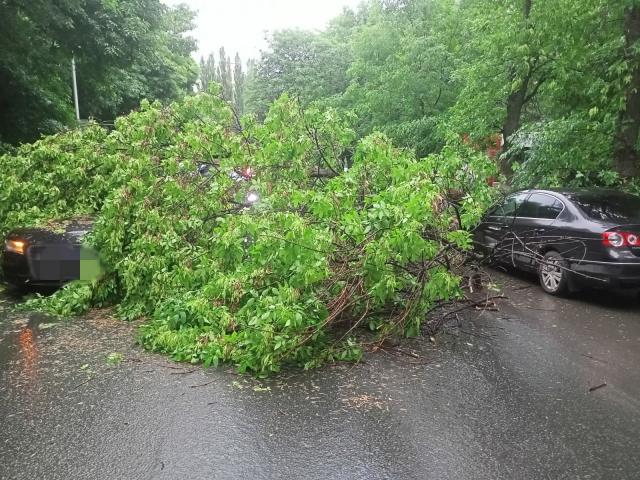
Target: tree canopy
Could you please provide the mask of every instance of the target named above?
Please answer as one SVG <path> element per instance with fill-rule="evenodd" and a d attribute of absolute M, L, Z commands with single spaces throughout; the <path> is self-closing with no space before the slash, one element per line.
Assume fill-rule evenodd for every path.
<path fill-rule="evenodd" d="M 195 41 L 184 34 L 192 28 L 194 13 L 183 6 L 171 8 L 156 0 L 66 0 L 55 2 L 40 0 L 9 0 L 0 3 L 0 142 L 15 143 L 34 140 L 44 133 L 50 133 L 73 124 L 73 105 L 71 89 L 71 58 L 76 58 L 81 117 L 109 120 L 138 106 L 143 98 L 170 100 L 180 98 L 191 90 L 197 75 L 197 66 L 189 56 L 195 49 Z"/>
<path fill-rule="evenodd" d="M 216 84 L 220 86 L 222 99 L 233 106 L 234 113 L 238 119 L 244 113 L 246 100 L 245 89 L 245 81 L 247 74 L 243 68 L 243 64 L 239 53 L 236 53 L 233 62 L 226 52 L 224 47 L 220 47 L 217 61 L 214 53 L 209 54 L 206 60 L 202 56 L 200 62 L 200 74 L 199 83 L 200 91 L 207 92 Z"/>
<path fill-rule="evenodd" d="M 607 185 L 631 181 L 639 175 L 638 136 L 640 129 L 640 63 L 638 43 L 640 36 L 640 6 L 636 0 L 369 0 L 356 11 L 346 10 L 323 32 L 275 32 L 270 40 L 270 48 L 261 55 L 246 87 L 251 94 L 248 109 L 262 116 L 266 105 L 283 92 L 289 92 L 305 103 L 329 104 L 357 113 L 357 130 L 362 135 L 381 129 L 399 144 L 416 150 L 420 156 L 439 151 L 449 135 L 468 136 L 478 145 L 497 134 L 503 134 L 504 147 L 500 162 L 501 172 L 516 185 L 600 184 Z"/>

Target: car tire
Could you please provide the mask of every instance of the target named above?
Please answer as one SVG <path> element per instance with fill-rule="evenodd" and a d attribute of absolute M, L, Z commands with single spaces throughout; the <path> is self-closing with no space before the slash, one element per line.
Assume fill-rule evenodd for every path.
<path fill-rule="evenodd" d="M 540 284 L 543 290 L 551 295 L 562 296 L 567 294 L 569 290 L 569 279 L 568 264 L 561 254 L 555 251 L 548 251 L 540 262 L 538 270 Z"/>

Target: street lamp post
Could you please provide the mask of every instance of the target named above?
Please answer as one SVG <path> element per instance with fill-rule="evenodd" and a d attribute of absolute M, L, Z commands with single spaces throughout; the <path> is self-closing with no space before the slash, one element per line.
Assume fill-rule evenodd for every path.
<path fill-rule="evenodd" d="M 78 96 L 77 86 L 76 73 L 75 61 L 75 57 L 76 56 L 72 55 L 71 68 L 72 66 L 72 76 L 73 92 L 75 108 L 76 119 L 79 123 L 80 120 L 80 116 Z"/>

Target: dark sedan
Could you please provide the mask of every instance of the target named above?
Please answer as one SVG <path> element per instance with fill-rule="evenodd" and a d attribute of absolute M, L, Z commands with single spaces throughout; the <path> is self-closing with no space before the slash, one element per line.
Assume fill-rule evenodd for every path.
<path fill-rule="evenodd" d="M 2 266 L 4 279 L 9 283 L 19 287 L 26 286 L 58 286 L 72 280 L 82 279 L 89 279 L 95 276 L 99 270 L 98 258 L 91 250 L 82 247 L 82 239 L 91 229 L 93 221 L 89 218 L 75 218 L 70 220 L 57 222 L 40 228 L 24 228 L 11 231 L 5 239 Z"/>
<path fill-rule="evenodd" d="M 492 261 L 537 273 L 543 289 L 550 294 L 561 295 L 584 284 L 617 288 L 640 288 L 640 197 L 612 190 L 593 189 L 589 190 L 531 190 L 514 193 L 489 212 L 474 232 L 474 244 Z"/>

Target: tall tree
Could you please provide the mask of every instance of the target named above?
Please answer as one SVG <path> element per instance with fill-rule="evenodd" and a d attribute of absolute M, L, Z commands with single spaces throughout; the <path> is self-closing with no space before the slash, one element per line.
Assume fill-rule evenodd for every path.
<path fill-rule="evenodd" d="M 263 52 L 246 86 L 246 97 L 248 110 L 261 116 L 265 114 L 270 104 L 283 93 L 287 92 L 296 97 L 304 104 L 319 99 L 341 94 L 348 86 L 347 70 L 350 60 L 344 40 L 339 41 L 323 34 L 298 30 L 275 31 L 269 39 L 269 49 Z"/>
<path fill-rule="evenodd" d="M 625 178 L 640 176 L 640 159 L 638 151 L 638 137 L 640 130 L 640 55 L 639 51 L 640 45 L 640 5 L 634 3 L 626 8 L 624 15 L 624 30 L 625 46 L 623 56 L 626 68 L 624 95 L 624 105 L 619 113 L 615 136 L 614 157 L 615 167 L 618 173 Z"/>
<path fill-rule="evenodd" d="M 230 58 L 226 54 L 224 47 L 221 47 L 219 51 L 218 74 L 218 81 L 222 87 L 222 95 L 225 101 L 232 103 L 233 101 L 233 82 Z"/>
<path fill-rule="evenodd" d="M 217 82 L 217 74 L 216 63 L 214 54 L 210 54 L 205 62 L 203 57 L 200 62 L 200 86 L 203 91 L 207 91 L 211 83 Z"/>
<path fill-rule="evenodd" d="M 549 79 L 552 66 L 566 44 L 563 40 L 563 34 L 558 28 L 562 22 L 562 6 L 548 0 L 469 0 L 462 3 L 460 11 L 466 32 L 456 74 L 463 81 L 463 88 L 452 112 L 453 125 L 462 133 L 467 133 L 480 140 L 500 132 L 504 137 L 505 152 L 500 163 L 501 171 L 509 178 L 513 172 L 513 163 L 519 158 L 510 147 L 530 106 L 534 104 L 541 88 Z"/>
<path fill-rule="evenodd" d="M 244 112 L 244 96 L 245 74 L 243 71 L 241 59 L 239 53 L 236 53 L 234 61 L 233 86 L 233 91 L 234 105 L 237 113 L 241 116 Z"/>
<path fill-rule="evenodd" d="M 503 174 L 517 185 L 614 185 L 622 179 L 640 176 L 640 17 L 640 0 L 369 0 L 356 11 L 345 10 L 324 32 L 279 31 L 270 36 L 269 47 L 247 72 L 246 109 L 261 116 L 273 100 L 286 91 L 305 103 L 320 102 L 355 111 L 359 135 L 380 129 L 403 146 L 411 147 L 423 155 L 437 150 L 445 139 L 470 136 L 476 146 L 494 140 L 497 133 L 503 134 L 504 146 L 499 162 Z"/>
<path fill-rule="evenodd" d="M 110 119 L 137 106 L 142 98 L 161 99 L 174 99 L 190 91 L 196 76 L 197 66 L 190 56 L 196 41 L 183 35 L 193 27 L 194 14 L 184 6 L 171 8 L 156 0 L 63 0 L 52 2 L 41 0 L 13 0 L 0 3 L 0 141 L 16 142 L 32 140 L 41 134 L 53 131 L 72 122 L 73 110 L 71 96 L 70 63 L 73 55 L 76 60 L 82 117 L 94 116 L 99 119 Z"/>
<path fill-rule="evenodd" d="M 458 49 L 455 20 L 455 2 L 443 0 L 417 0 L 412 2 L 372 3 L 366 14 L 366 22 L 358 27 L 352 36 L 351 49 L 353 60 L 348 70 L 350 82 L 342 103 L 345 107 L 352 109 L 358 114 L 360 133 L 364 134 L 379 129 L 391 136 L 398 144 L 415 149 L 420 156 L 437 151 L 441 143 L 436 126 L 444 114 L 456 100 L 458 87 L 453 77 L 455 62 L 454 54 Z"/>
<path fill-rule="evenodd" d="M 507 153 L 501 158 L 500 169 L 505 176 L 509 177 L 513 174 L 512 165 L 515 159 L 510 147 L 513 135 L 519 130 L 521 125 L 523 108 L 536 94 L 539 88 L 545 80 L 544 75 L 535 76 L 540 68 L 540 52 L 534 50 L 532 58 L 527 61 L 527 67 L 524 72 L 517 72 L 517 68 L 514 64 L 509 67 L 509 79 L 513 86 L 507 98 L 506 105 L 506 115 L 501 129 L 504 141 L 504 148 Z M 533 0 L 523 0 L 522 11 L 522 26 L 525 32 L 533 28 L 530 23 Z M 535 86 L 530 90 L 530 84 L 535 81 Z"/>
<path fill-rule="evenodd" d="M 71 4 L 54 4 L 40 0 L 26 1 L 0 2 L 0 142 L 15 143 L 32 140 L 44 133 L 54 131 L 73 121 L 70 84 L 70 70 L 71 52 L 54 39 L 65 37 L 64 25 L 71 21 Z"/>

